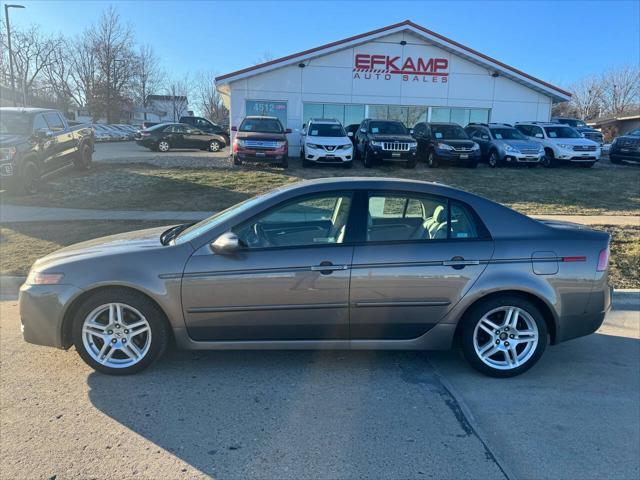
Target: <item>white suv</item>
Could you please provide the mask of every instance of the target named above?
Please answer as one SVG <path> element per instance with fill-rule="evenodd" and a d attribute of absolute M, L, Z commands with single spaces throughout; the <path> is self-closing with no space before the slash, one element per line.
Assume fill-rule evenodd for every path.
<path fill-rule="evenodd" d="M 557 123 L 533 122 L 517 122 L 514 127 L 530 139 L 539 143 L 544 147 L 545 155 L 542 160 L 543 165 L 549 167 L 553 166 L 559 162 L 575 163 L 587 168 L 592 166 L 600 157 L 601 151 L 599 143 L 587 139 L 579 132 L 570 126 Z"/>
<path fill-rule="evenodd" d="M 313 163 L 319 163 L 342 164 L 347 168 L 351 168 L 353 164 L 353 145 L 346 133 L 340 122 L 334 119 L 312 119 L 303 127 L 301 141 L 300 157 L 304 167 L 308 167 Z"/>

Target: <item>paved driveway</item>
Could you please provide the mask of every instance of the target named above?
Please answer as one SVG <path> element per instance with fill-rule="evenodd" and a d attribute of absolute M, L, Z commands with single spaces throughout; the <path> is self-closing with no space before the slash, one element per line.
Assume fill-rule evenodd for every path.
<path fill-rule="evenodd" d="M 3 478 L 201 478 L 506 478 L 637 479 L 640 471 L 640 324 L 637 298 L 632 303 L 619 304 L 599 333 L 549 349 L 540 364 L 526 375 L 510 380 L 491 380 L 470 370 L 456 352 L 426 354 L 397 352 L 171 352 L 158 365 L 142 375 L 120 378 L 93 373 L 74 353 L 30 346 L 21 341 L 15 301 L 1 303 L 1 461 Z"/>

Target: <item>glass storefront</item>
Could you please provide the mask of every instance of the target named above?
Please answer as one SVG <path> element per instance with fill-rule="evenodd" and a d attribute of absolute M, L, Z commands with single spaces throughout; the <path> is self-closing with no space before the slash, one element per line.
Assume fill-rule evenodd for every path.
<path fill-rule="evenodd" d="M 303 123 L 307 123 L 312 118 L 335 118 L 345 126 L 359 123 L 366 118 L 402 121 L 407 127 L 412 128 L 416 123 L 425 121 L 440 122 L 452 122 L 457 123 L 463 127 L 471 122 L 488 123 L 491 109 L 471 108 L 437 107 L 415 106 L 382 105 L 303 103 Z M 429 119 L 429 109 L 432 113 Z"/>
<path fill-rule="evenodd" d="M 266 116 L 273 116 L 277 117 L 285 128 L 287 128 L 287 103 L 284 101 L 272 101 L 250 100 L 246 100 L 246 112 L 247 116 L 253 115 Z"/>

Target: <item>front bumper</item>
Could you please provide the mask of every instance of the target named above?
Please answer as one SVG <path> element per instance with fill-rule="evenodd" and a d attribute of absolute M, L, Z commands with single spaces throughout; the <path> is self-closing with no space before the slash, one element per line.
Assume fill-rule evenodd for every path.
<path fill-rule="evenodd" d="M 342 149 L 336 150 L 330 152 L 323 149 L 317 149 L 306 146 L 304 152 L 306 160 L 309 161 L 319 163 L 342 163 L 351 162 L 353 158 L 353 147 L 346 150 Z"/>
<path fill-rule="evenodd" d="M 467 152 L 461 152 L 449 150 L 440 149 L 436 149 L 436 155 L 439 161 L 440 160 L 451 162 L 462 163 L 476 163 L 480 161 L 481 157 L 481 150 L 475 150 Z"/>
<path fill-rule="evenodd" d="M 401 151 L 385 150 L 381 147 L 370 146 L 370 151 L 373 156 L 373 158 L 379 161 L 393 161 L 404 162 L 412 160 L 417 158 L 417 148 L 411 148 L 405 151 Z"/>
<path fill-rule="evenodd" d="M 67 306 L 75 297 L 81 293 L 81 289 L 68 285 L 24 285 L 20 288 L 19 305 L 23 336 L 24 340 L 29 343 L 65 349 L 70 346 L 68 339 L 63 338 L 63 321 Z"/>
<path fill-rule="evenodd" d="M 632 151 L 612 150 L 609 154 L 610 159 L 617 160 L 635 162 L 640 162 L 640 151 Z"/>
<path fill-rule="evenodd" d="M 570 150 L 560 150 L 557 156 L 556 154 L 556 159 L 561 161 L 578 162 L 589 162 L 598 161 L 602 152 L 598 149 L 594 151 L 581 152 Z"/>
<path fill-rule="evenodd" d="M 541 162 L 543 157 L 544 157 L 544 153 L 531 154 L 527 154 L 519 152 L 518 153 L 510 152 L 506 152 L 504 158 L 504 162 L 516 164 L 514 163 L 531 164 L 536 164 Z"/>
<path fill-rule="evenodd" d="M 277 162 L 283 160 L 287 155 L 287 146 L 282 148 L 274 149 L 261 149 L 257 150 L 245 149 L 238 149 L 233 154 L 237 159 L 242 160 L 256 162 Z"/>

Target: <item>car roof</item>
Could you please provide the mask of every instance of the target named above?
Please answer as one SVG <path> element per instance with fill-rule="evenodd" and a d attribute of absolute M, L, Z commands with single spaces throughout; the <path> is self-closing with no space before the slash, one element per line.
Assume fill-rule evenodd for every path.
<path fill-rule="evenodd" d="M 48 108 L 26 107 L 0 107 L 0 111 L 5 112 L 15 112 L 20 113 L 31 114 L 49 112 L 57 112 L 57 110 Z"/>
<path fill-rule="evenodd" d="M 342 124 L 336 119 L 316 118 L 311 118 L 310 120 L 309 118 L 309 123 L 329 124 Z"/>
<path fill-rule="evenodd" d="M 567 127 L 567 125 L 555 122 L 549 122 L 529 121 L 524 121 L 522 122 L 516 122 L 516 125 L 526 125 L 547 126 L 558 126 Z"/>
<path fill-rule="evenodd" d="M 272 116 L 246 116 L 245 119 L 266 119 L 275 120 L 279 120 L 278 117 Z"/>
<path fill-rule="evenodd" d="M 426 122 L 427 125 L 448 125 L 453 126 L 453 125 L 457 126 L 461 126 L 460 125 L 454 122 Z"/>

